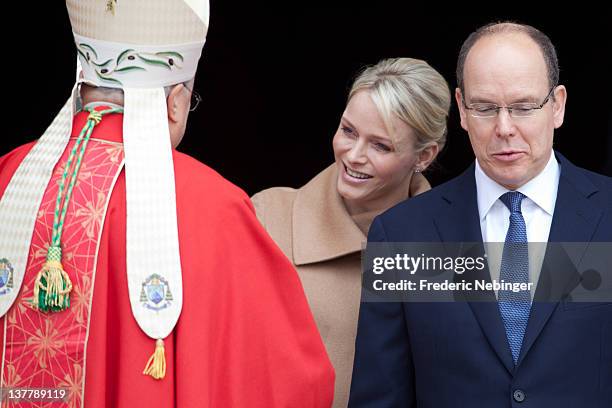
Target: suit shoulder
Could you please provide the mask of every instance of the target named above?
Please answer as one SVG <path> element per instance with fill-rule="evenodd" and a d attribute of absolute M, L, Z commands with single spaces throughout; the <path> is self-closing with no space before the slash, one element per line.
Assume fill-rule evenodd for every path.
<path fill-rule="evenodd" d="M 457 188 L 459 181 L 457 177 L 435 187 L 428 191 L 405 200 L 384 212 L 380 215 L 383 219 L 392 218 L 421 217 L 433 216 L 444 202 L 444 198 L 448 192 Z"/>
<path fill-rule="evenodd" d="M 612 178 L 580 167 L 574 166 L 572 170 L 566 177 L 575 185 L 577 189 L 588 196 L 596 202 L 602 203 L 605 207 L 612 208 Z M 561 171 L 561 176 L 564 177 L 563 168 Z"/>
<path fill-rule="evenodd" d="M 591 182 L 597 187 L 604 190 L 611 194 L 612 190 L 612 177 L 593 172 L 585 169 L 581 169 L 584 173 L 586 177 L 590 179 Z"/>
<path fill-rule="evenodd" d="M 429 191 L 414 197 L 408 199 L 391 208 L 379 216 L 377 220 L 384 231 L 385 240 L 392 241 L 435 241 L 438 239 L 435 233 L 435 219 L 443 212 L 447 210 L 448 204 L 446 197 L 454 190 L 461 187 L 457 178 L 435 187 Z"/>
<path fill-rule="evenodd" d="M 597 189 L 597 193 L 591 197 L 595 200 L 601 204 L 603 208 L 607 208 L 608 213 L 612 212 L 612 178 L 604 175 L 585 170 L 585 175 L 593 184 Z"/>

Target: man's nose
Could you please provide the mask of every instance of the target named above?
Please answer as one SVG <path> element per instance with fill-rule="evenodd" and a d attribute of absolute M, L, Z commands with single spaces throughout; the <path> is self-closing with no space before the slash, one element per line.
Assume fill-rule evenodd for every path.
<path fill-rule="evenodd" d="M 514 120 L 510 114 L 510 112 L 507 108 L 503 107 L 499 109 L 499 110 L 495 119 L 496 121 L 496 132 L 498 136 L 505 137 L 512 137 L 516 132 L 516 128 Z"/>

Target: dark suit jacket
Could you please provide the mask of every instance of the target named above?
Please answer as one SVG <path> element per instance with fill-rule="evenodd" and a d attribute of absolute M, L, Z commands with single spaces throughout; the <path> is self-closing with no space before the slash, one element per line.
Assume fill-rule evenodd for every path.
<path fill-rule="evenodd" d="M 349 407 L 487 407 L 532 407 L 543 408 L 612 407 L 612 303 L 583 303 L 567 301 L 559 289 L 549 302 L 534 302 L 517 366 L 513 363 L 504 328 L 493 293 L 490 302 L 422 303 L 381 303 L 365 302 L 361 304 Z M 375 219 L 369 233 L 368 242 L 482 242 L 473 164 L 464 174 L 426 193 L 399 204 Z M 612 179 L 576 167 L 561 155 L 555 152 L 561 168 L 557 200 L 548 242 L 612 242 Z M 553 277 L 563 287 L 571 286 L 576 274 L 562 273 Z M 547 277 L 543 267 L 537 291 L 541 291 L 541 281 Z M 609 279 L 612 270 L 603 271 Z"/>

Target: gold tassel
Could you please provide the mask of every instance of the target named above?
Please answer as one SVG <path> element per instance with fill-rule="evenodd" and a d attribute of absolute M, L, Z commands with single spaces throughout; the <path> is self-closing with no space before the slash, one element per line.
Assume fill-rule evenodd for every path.
<path fill-rule="evenodd" d="M 159 380 L 165 378 L 166 368 L 166 364 L 164 348 L 164 343 L 162 339 L 156 339 L 156 347 L 154 352 L 149 359 L 143 372 L 144 375 L 149 375 L 155 379 Z"/>
<path fill-rule="evenodd" d="M 33 290 L 33 307 L 44 312 L 53 311 L 61 311 L 66 309 L 70 306 L 69 295 L 73 286 L 68 275 L 64 270 L 61 262 L 54 260 L 47 260 L 38 274 L 36 278 Z"/>

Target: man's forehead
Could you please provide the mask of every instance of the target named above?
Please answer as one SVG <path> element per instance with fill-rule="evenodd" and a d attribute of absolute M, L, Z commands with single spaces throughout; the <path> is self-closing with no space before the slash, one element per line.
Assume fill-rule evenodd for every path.
<path fill-rule="evenodd" d="M 469 52 L 465 62 L 464 75 L 465 88 L 487 88 L 501 86 L 506 88 L 511 87 L 528 89 L 533 88 L 547 87 L 548 76 L 546 64 L 540 47 L 525 33 L 500 33 L 487 36 L 478 40 Z"/>
<path fill-rule="evenodd" d="M 467 89 L 465 97 L 472 103 L 479 102 L 502 103 L 508 104 L 518 102 L 537 102 L 542 98 L 543 88 L 541 83 L 535 83 L 530 84 L 526 82 L 523 84 L 513 84 L 510 86 L 492 86 L 489 84 L 477 83 Z"/>

